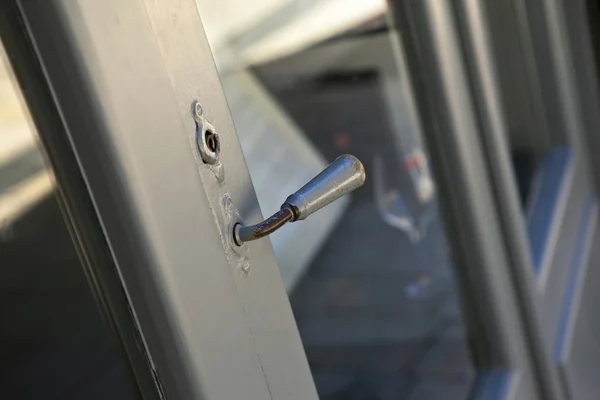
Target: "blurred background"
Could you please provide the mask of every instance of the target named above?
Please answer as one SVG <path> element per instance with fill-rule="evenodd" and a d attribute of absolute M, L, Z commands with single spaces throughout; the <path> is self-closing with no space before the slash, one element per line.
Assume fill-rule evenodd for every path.
<path fill-rule="evenodd" d="M 472 376 L 447 248 L 437 209 L 436 194 L 410 98 L 406 96 L 405 75 L 395 57 L 384 1 L 298 1 L 264 0 L 254 2 L 198 0 L 197 4 L 211 46 L 263 214 L 277 210 L 282 199 L 309 180 L 340 154 L 352 153 L 364 162 L 369 179 L 365 187 L 306 221 L 288 226 L 271 236 L 283 280 L 287 290 L 321 399 L 378 399 L 465 398 Z M 2 224 L 2 303 L 11 328 L 2 330 L 2 342 L 11 344 L 3 355 L 4 365 L 22 365 L 22 370 L 12 367 L 4 385 L 14 398 L 103 398 L 112 390 L 111 397 L 128 398 L 128 384 L 95 305 L 55 197 L 52 172 L 45 167 L 44 157 L 20 92 L 4 56 L 1 73 L 0 136 L 0 220 Z M 269 143 L 279 151 L 275 152 L 257 143 Z"/>
<path fill-rule="evenodd" d="M 436 204 L 436 192 L 403 68 L 386 15 L 387 7 L 385 1 L 290 1 L 271 0 L 255 2 L 197 0 L 197 5 L 213 52 L 263 214 L 268 215 L 279 208 L 280 201 L 342 153 L 354 154 L 364 163 L 368 178 L 365 187 L 320 213 L 320 217 L 287 227 L 270 236 L 321 400 L 322 399 L 385 399 L 466 398 L 472 377 L 465 336 L 447 247 Z M 260 143 L 274 143 L 285 152 L 271 152 Z"/>
<path fill-rule="evenodd" d="M 196 0 L 263 215 L 271 215 L 288 195 L 300 187 L 341 154 L 354 154 L 364 163 L 368 178 L 365 186 L 307 220 L 287 226 L 270 237 L 320 399 L 328 400 L 466 399 L 475 375 L 453 265 L 438 203 L 438 189 L 430 167 L 406 66 L 384 0 Z M 61 209 L 52 172 L 4 50 L 0 46 L 0 326 L 1 385 L 6 399 L 131 399 L 137 396 L 131 374 L 100 315 Z M 524 106 L 525 99 L 506 104 L 513 123 L 507 140 L 524 218 L 534 219 L 527 227 L 534 230 L 547 219 L 536 211 L 539 198 L 559 198 L 555 183 L 565 176 L 570 155 L 566 135 L 534 135 L 531 109 Z M 518 70 L 500 72 L 509 94 L 518 99 L 526 98 Z"/>

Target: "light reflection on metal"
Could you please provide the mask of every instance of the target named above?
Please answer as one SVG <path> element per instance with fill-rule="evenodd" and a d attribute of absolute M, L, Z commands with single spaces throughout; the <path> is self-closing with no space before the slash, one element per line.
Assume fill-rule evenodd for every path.
<path fill-rule="evenodd" d="M 214 128 L 206 119 L 199 101 L 194 101 L 192 105 L 193 115 L 196 125 L 196 143 L 201 156 L 204 163 L 213 165 L 217 163 L 220 151 L 220 144 L 219 137 Z"/>
<path fill-rule="evenodd" d="M 366 175 L 363 165 L 357 158 L 351 155 L 343 155 L 334 160 L 330 165 L 300 189 L 286 199 L 281 208 L 277 213 L 258 224 L 250 226 L 235 225 L 232 233 L 236 244 L 240 246 L 245 242 L 261 238 L 270 234 L 278 229 L 286 223 L 304 219 L 320 209 L 364 184 Z"/>

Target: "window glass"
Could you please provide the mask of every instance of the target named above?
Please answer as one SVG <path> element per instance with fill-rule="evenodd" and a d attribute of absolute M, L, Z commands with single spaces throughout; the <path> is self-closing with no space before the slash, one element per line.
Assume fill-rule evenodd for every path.
<path fill-rule="evenodd" d="M 487 18 L 489 25 L 490 45 L 497 64 L 496 69 L 504 114 L 507 124 L 507 140 L 512 160 L 513 170 L 528 230 L 532 260 L 536 273 L 540 273 L 542 260 L 548 249 L 551 241 L 552 224 L 560 218 L 561 196 L 568 181 L 568 172 L 572 159 L 572 149 L 565 131 L 557 85 L 549 82 L 550 55 L 544 52 L 544 44 L 538 38 L 535 42 L 535 29 L 541 28 L 519 23 L 515 12 L 508 4 L 500 2 L 491 2 L 486 4 Z M 512 30 L 506 30 L 506 26 L 514 26 Z M 532 43 L 525 39 L 531 37 Z"/>
<path fill-rule="evenodd" d="M 365 186 L 304 221 L 291 224 L 270 236 L 314 378 L 321 399 L 465 399 L 474 375 L 467 347 L 468 340 L 459 305 L 459 298 L 437 202 L 436 190 L 403 72 L 396 63 L 393 37 L 385 18 L 387 7 L 384 1 L 282 1 L 196 0 L 217 65 L 263 214 L 267 216 L 278 210 L 283 200 L 341 154 L 350 153 L 362 160 L 368 175 Z"/>
<path fill-rule="evenodd" d="M 52 172 L 47 163 L 19 89 L 0 43 L 0 327 L 0 380 L 3 398 L 12 400 L 27 399 L 135 399 L 139 397 L 125 360 L 121 357 L 97 306 L 59 206 L 56 194 L 57 187 Z"/>

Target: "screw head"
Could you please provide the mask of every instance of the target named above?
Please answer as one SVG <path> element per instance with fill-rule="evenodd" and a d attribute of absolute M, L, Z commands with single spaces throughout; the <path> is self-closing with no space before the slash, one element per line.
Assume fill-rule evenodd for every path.
<path fill-rule="evenodd" d="M 204 162 L 208 164 L 216 164 L 220 151 L 219 137 L 214 128 L 203 116 L 203 111 L 202 107 L 198 101 L 194 100 L 192 104 L 193 117 L 196 124 L 196 143 L 201 156 Z"/>
<path fill-rule="evenodd" d="M 246 273 L 249 273 L 251 265 L 250 261 L 248 258 L 244 257 L 241 261 L 241 266 L 242 270 Z"/>
<path fill-rule="evenodd" d="M 194 120 L 197 124 L 201 124 L 202 122 L 202 116 L 204 113 L 201 106 L 199 101 L 198 100 L 194 100 L 192 104 L 192 113 L 194 116 Z"/>

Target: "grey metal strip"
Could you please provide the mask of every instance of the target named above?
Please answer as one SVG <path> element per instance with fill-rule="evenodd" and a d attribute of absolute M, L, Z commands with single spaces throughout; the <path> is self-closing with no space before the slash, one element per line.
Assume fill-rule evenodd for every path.
<path fill-rule="evenodd" d="M 569 43 L 568 56 L 561 62 L 567 62 L 571 65 L 576 95 L 579 100 L 578 104 L 584 132 L 584 149 L 587 153 L 587 157 L 594 176 L 594 183 L 596 192 L 600 192 L 600 157 L 594 156 L 600 147 L 600 115 L 598 111 L 600 107 L 600 67 L 598 63 L 600 59 L 600 40 L 597 20 L 600 15 L 600 6 L 598 2 L 586 0 L 562 0 L 554 2 L 555 6 L 564 12 L 564 17 L 565 22 L 563 34 L 567 37 Z M 594 31 L 596 43 L 591 39 Z"/>
<path fill-rule="evenodd" d="M 159 399 L 160 393 L 153 376 L 146 355 L 140 345 L 136 323 L 130 311 L 129 303 L 91 202 L 75 157 L 67 137 L 64 125 L 49 87 L 48 83 L 26 30 L 22 16 L 16 2 L 3 2 L 0 7 L 0 35 L 8 55 L 41 141 L 52 165 L 52 171 L 59 184 L 57 192 L 62 211 L 78 252 L 86 275 L 109 327 L 115 333 L 120 350 L 126 353 L 132 374 L 127 376 L 137 381 L 139 392 L 145 399 Z"/>
<path fill-rule="evenodd" d="M 474 335 L 476 364 L 479 369 L 499 367 L 516 372 L 519 378 L 506 384 L 513 386 L 509 394 L 515 398 L 535 398 L 538 390 L 532 380 L 532 365 L 526 349 L 525 332 L 514 289 L 499 216 L 481 140 L 479 121 L 474 107 L 453 10 L 449 2 L 423 1 L 393 1 L 395 20 L 400 31 L 400 38 L 406 52 L 411 76 L 419 106 L 419 112 L 427 144 L 431 153 L 444 207 L 446 225 L 450 232 L 449 237 L 453 245 L 455 262 L 465 299 L 463 304 L 467 314 L 470 333 Z"/>
<path fill-rule="evenodd" d="M 23 1 L 23 11 L 53 91 L 105 233 L 141 328 L 144 339 L 167 399 L 316 399 L 316 392 L 270 244 L 265 241 L 249 247 L 250 274 L 223 252 L 223 239 L 216 225 L 222 223 L 219 212 L 212 214 L 218 189 L 208 165 L 198 165 L 195 147 L 189 142 L 196 129 L 189 108 L 196 97 L 220 134 L 222 163 L 232 201 L 257 203 L 206 39 L 193 1 L 183 0 L 175 6 L 169 1 Z M 260 215 L 244 216 L 247 220 L 259 219 Z"/>
<path fill-rule="evenodd" d="M 472 85 L 476 98 L 480 116 L 482 137 L 490 171 L 490 175 L 510 263 L 509 263 L 517 296 L 519 300 L 519 316 L 523 324 L 527 342 L 527 350 L 534 361 L 533 368 L 544 399 L 559 399 L 563 398 L 557 372 L 550 355 L 548 338 L 543 335 L 540 313 L 536 300 L 536 284 L 525 225 L 507 142 L 509 136 L 508 125 L 502 103 L 501 89 L 496 69 L 501 68 L 502 60 L 494 59 L 493 46 L 483 2 L 479 0 L 459 0 L 459 9 L 463 18 L 459 18 L 464 27 L 464 41 L 467 54 L 470 60 Z M 552 218 L 551 214 L 544 218 Z"/>

